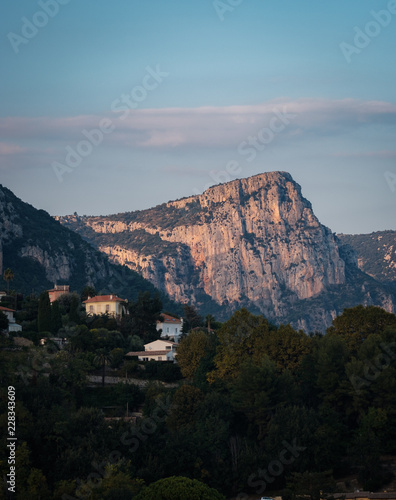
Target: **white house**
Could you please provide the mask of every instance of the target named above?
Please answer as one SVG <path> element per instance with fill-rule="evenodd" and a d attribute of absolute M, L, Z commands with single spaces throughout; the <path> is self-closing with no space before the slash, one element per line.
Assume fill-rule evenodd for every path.
<path fill-rule="evenodd" d="M 8 331 L 9 333 L 22 331 L 22 326 L 16 323 L 14 316 L 14 312 L 16 312 L 15 310 L 4 307 L 0 307 L 0 311 L 4 313 L 7 317 L 9 322 Z"/>
<path fill-rule="evenodd" d="M 107 314 L 117 319 L 121 319 L 122 315 L 126 313 L 125 303 L 128 301 L 126 299 L 122 299 L 114 295 L 103 295 L 101 296 L 96 296 L 88 299 L 84 301 L 86 312 L 89 316 L 96 315 Z"/>
<path fill-rule="evenodd" d="M 177 354 L 176 352 L 177 346 L 176 342 L 167 341 L 159 339 L 144 345 L 145 349 L 144 351 L 136 351 L 130 352 L 125 356 L 132 357 L 138 357 L 139 361 L 174 361 Z"/>
<path fill-rule="evenodd" d="M 182 334 L 183 318 L 178 318 L 165 314 L 161 314 L 161 320 L 157 322 L 156 327 L 157 331 L 162 330 L 161 338 L 166 338 L 173 339 L 177 343 L 178 343 Z"/>

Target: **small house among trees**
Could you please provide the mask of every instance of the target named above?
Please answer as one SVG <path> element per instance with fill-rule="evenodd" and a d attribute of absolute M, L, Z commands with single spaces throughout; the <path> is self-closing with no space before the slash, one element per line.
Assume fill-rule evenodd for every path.
<path fill-rule="evenodd" d="M 177 346 L 176 342 L 167 341 L 159 339 L 144 345 L 145 349 L 144 351 L 129 352 L 126 356 L 131 357 L 138 357 L 139 361 L 174 361 L 177 354 L 176 352 Z"/>
<path fill-rule="evenodd" d="M 157 325 L 156 327 L 157 331 L 162 330 L 161 337 L 163 339 L 165 338 L 174 340 L 174 342 L 178 343 L 180 339 L 182 334 L 183 324 L 183 318 L 179 318 L 166 314 L 161 314 L 161 319 L 157 321 Z"/>
<path fill-rule="evenodd" d="M 8 333 L 13 332 L 18 332 L 22 330 L 22 326 L 16 323 L 14 316 L 15 310 L 4 307 L 0 307 L 0 312 L 1 312 L 7 316 L 8 322 Z"/>
<path fill-rule="evenodd" d="M 121 319 L 122 316 L 126 314 L 126 309 L 125 305 L 128 301 L 126 299 L 122 299 L 114 295 L 102 295 L 89 298 L 83 302 L 85 306 L 86 312 L 88 316 L 107 314 L 112 317 L 116 319 Z"/>
<path fill-rule="evenodd" d="M 59 285 L 55 284 L 53 289 L 48 290 L 49 299 L 51 304 L 57 300 L 59 299 L 59 297 L 65 294 L 69 294 L 70 292 L 70 286 L 68 285 Z"/>

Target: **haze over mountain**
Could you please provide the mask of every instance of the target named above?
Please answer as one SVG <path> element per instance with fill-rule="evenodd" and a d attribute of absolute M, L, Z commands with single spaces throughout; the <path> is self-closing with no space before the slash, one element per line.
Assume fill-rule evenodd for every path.
<path fill-rule="evenodd" d="M 124 213 L 102 217 L 58 216 L 59 221 L 80 234 L 116 263 L 123 264 L 136 271 L 176 301 L 190 303 L 205 312 L 213 312 L 224 318 L 234 310 L 244 306 L 255 312 L 260 312 L 275 323 L 288 322 L 307 331 L 318 329 L 323 331 L 343 309 L 357 304 L 378 305 L 393 313 L 395 301 L 390 288 L 359 269 L 357 253 L 349 246 L 344 245 L 331 230 L 321 224 L 315 215 L 310 202 L 303 197 L 300 187 L 287 172 L 270 172 L 212 187 L 202 194 L 168 202 L 148 210 Z"/>

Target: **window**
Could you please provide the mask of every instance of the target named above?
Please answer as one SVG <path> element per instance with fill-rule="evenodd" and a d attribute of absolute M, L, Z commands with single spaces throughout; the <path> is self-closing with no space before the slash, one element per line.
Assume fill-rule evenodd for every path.
<path fill-rule="evenodd" d="M 101 307 L 99 304 L 97 307 L 97 312 L 100 313 L 101 311 Z"/>
<path fill-rule="evenodd" d="M 107 304 L 106 307 L 106 312 L 109 312 L 110 310 L 110 305 Z"/>
<path fill-rule="evenodd" d="M 89 306 L 89 310 L 92 314 L 94 311 L 94 306 L 92 305 Z"/>
<path fill-rule="evenodd" d="M 175 333 L 178 333 L 177 328 L 176 326 L 175 331 Z"/>
<path fill-rule="evenodd" d="M 171 346 L 166 346 L 166 350 L 171 350 Z"/>
<path fill-rule="evenodd" d="M 158 361 L 162 361 L 162 356 L 159 356 L 158 359 Z"/>
<path fill-rule="evenodd" d="M 169 327 L 167 327 L 167 333 L 169 333 Z"/>

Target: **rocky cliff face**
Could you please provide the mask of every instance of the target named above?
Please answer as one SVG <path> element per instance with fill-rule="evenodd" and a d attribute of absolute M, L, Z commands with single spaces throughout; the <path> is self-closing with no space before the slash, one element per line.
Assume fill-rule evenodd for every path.
<path fill-rule="evenodd" d="M 222 306 L 222 311 L 228 312 L 242 306 L 261 312 L 274 321 L 292 320 L 295 325 L 322 329 L 344 308 L 333 301 L 327 304 L 325 297 L 328 291 L 336 288 L 340 290 L 348 286 L 347 267 L 353 265 L 354 251 L 341 248 L 335 235 L 320 223 L 314 214 L 311 205 L 302 195 L 300 186 L 286 172 L 271 172 L 212 187 L 201 195 L 170 202 L 148 210 L 105 217 L 60 217 L 60 221 L 81 234 L 109 256 L 114 261 L 126 265 L 140 274 L 178 301 L 192 303 L 201 308 L 209 303 Z M 322 298 L 315 311 L 306 310 L 296 313 L 303 302 L 309 308 L 309 301 Z M 384 291 L 384 303 L 394 303 Z M 373 297 L 362 297 L 360 301 L 369 303 Z"/>
<path fill-rule="evenodd" d="M 85 285 L 90 285 L 105 292 L 115 293 L 126 298 L 136 298 L 138 292 L 148 290 L 154 293 L 154 287 L 138 274 L 111 263 L 104 254 L 96 250 L 77 234 L 62 226 L 43 210 L 38 210 L 17 198 L 11 191 L 0 185 L 0 267 L 13 269 L 14 277 L 10 287 L 24 293 L 39 292 L 50 287 L 55 283 L 69 284 L 72 290 L 80 291 Z"/>
<path fill-rule="evenodd" d="M 341 242 L 348 245 L 355 250 L 358 259 L 357 263 L 360 269 L 381 282 L 392 283 L 396 285 L 396 231 L 383 231 L 370 234 L 356 235 L 338 235 Z"/>

